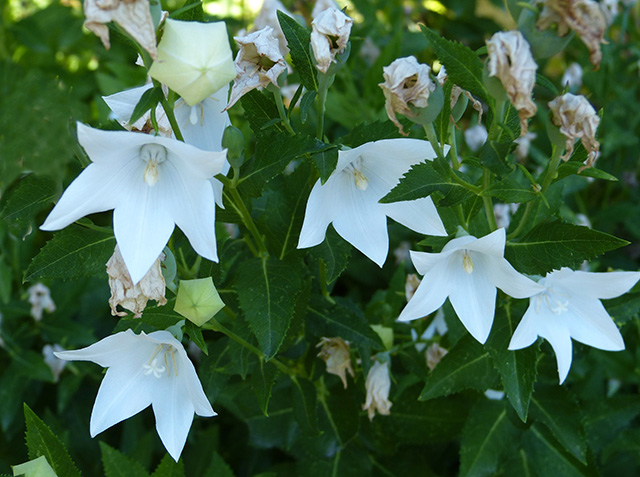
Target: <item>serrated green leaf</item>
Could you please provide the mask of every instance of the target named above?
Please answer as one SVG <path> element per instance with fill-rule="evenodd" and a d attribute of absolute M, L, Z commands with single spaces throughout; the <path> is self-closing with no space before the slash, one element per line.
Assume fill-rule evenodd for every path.
<path fill-rule="evenodd" d="M 328 226 L 324 241 L 315 247 L 311 248 L 310 253 L 324 263 L 325 271 L 325 280 L 328 285 L 336 280 L 346 268 L 353 248 L 351 245 L 339 236 L 332 226 Z"/>
<path fill-rule="evenodd" d="M 624 323 L 635 317 L 637 317 L 640 311 L 640 293 L 629 293 L 617 298 L 603 301 L 603 303 L 610 316 L 618 323 Z"/>
<path fill-rule="evenodd" d="M 290 324 L 294 311 L 295 299 L 301 288 L 300 264 L 282 262 L 272 258 L 264 259 L 255 258 L 244 262 L 240 264 L 234 284 L 235 289 L 238 295 L 240 306 L 250 327 L 257 339 L 261 349 L 267 360 L 272 358 L 278 351 L 283 341 Z"/>
<path fill-rule="evenodd" d="M 507 308 L 498 308 L 492 331 L 486 344 L 487 348 L 500 375 L 504 390 L 511 404 L 522 421 L 526 422 L 530 402 L 537 374 L 537 362 L 538 346 L 531 346 L 522 350 L 512 351 L 507 348 L 518 323 L 510 306 Z"/>
<path fill-rule="evenodd" d="M 339 153 L 337 148 L 333 147 L 316 153 L 312 155 L 314 165 L 318 171 L 321 179 L 323 185 L 334 171 L 338 161 L 338 157 Z"/>
<path fill-rule="evenodd" d="M 442 206 L 450 206 L 458 204 L 473 196 L 473 193 L 461 185 L 451 181 L 445 177 L 437 170 L 432 162 L 425 162 L 413 166 L 401 179 L 398 185 L 379 201 L 381 203 L 389 203 L 417 199 L 429 196 L 435 192 L 440 192 L 445 196 L 438 204 Z"/>
<path fill-rule="evenodd" d="M 148 477 L 148 473 L 140 463 L 103 442 L 99 442 L 102 457 L 102 461 L 105 474 L 106 477 Z"/>
<path fill-rule="evenodd" d="M 25 273 L 25 282 L 41 279 L 60 279 L 64 280 L 80 278 L 104 272 L 106 263 L 113 253 L 115 246 L 115 238 L 109 234 L 75 225 L 71 225 L 59 232 L 55 233 L 53 237 L 34 258 Z"/>
<path fill-rule="evenodd" d="M 263 93 L 254 89 L 243 95 L 241 101 L 245 113 L 244 115 L 255 135 L 258 136 L 271 132 L 265 125 L 274 119 L 279 118 L 278 110 L 274 100 Z M 284 127 L 277 123 L 272 123 L 275 129 L 280 132 L 284 132 Z"/>
<path fill-rule="evenodd" d="M 301 121 L 304 125 L 306 123 L 308 114 L 311 107 L 317 95 L 316 91 L 307 91 L 303 96 L 300 105 L 300 109 Z"/>
<path fill-rule="evenodd" d="M 277 368 L 271 363 L 260 360 L 259 365 L 259 369 L 252 374 L 250 383 L 252 389 L 257 397 L 259 406 L 265 416 L 268 416 L 268 406 L 276 376 L 277 376 L 278 372 Z"/>
<path fill-rule="evenodd" d="M 516 242 L 508 242 L 504 256 L 520 273 L 543 275 L 551 270 L 563 267 L 577 268 L 585 260 L 590 260 L 605 252 L 627 245 L 628 242 L 608 234 L 585 227 L 555 221 L 548 223 L 542 223 L 535 227 L 523 237 Z"/>
<path fill-rule="evenodd" d="M 131 124 L 135 123 L 139 119 L 148 111 L 157 106 L 164 98 L 164 93 L 161 86 L 156 86 L 145 91 L 136 105 L 128 122 Z"/>
<path fill-rule="evenodd" d="M 44 456 L 53 468 L 57 475 L 68 477 L 81 477 L 80 473 L 65 447 L 55 434 L 51 430 L 25 403 L 24 406 L 24 412 L 26 424 L 26 440 L 29 457 L 32 460 L 40 456 Z"/>
<path fill-rule="evenodd" d="M 480 401 L 472 410 L 463 429 L 460 454 L 461 458 L 460 471 L 460 476 L 488 476 L 495 475 L 499 465 L 505 457 L 516 450 L 519 431 L 510 421 L 503 401 Z"/>
<path fill-rule="evenodd" d="M 57 195 L 57 185 L 52 179 L 45 177 L 39 177 L 33 174 L 31 174 L 20 180 L 16 187 L 7 194 L 3 199 L 4 204 L 0 213 L 0 217 L 13 229 L 18 231 L 21 235 L 27 232 L 32 223 L 35 214 L 45 208 Z"/>
<path fill-rule="evenodd" d="M 317 391 L 314 385 L 310 380 L 300 377 L 293 380 L 293 408 L 294 416 L 302 432 L 311 436 L 316 436 L 320 434 L 318 427 L 317 404 Z"/>
<path fill-rule="evenodd" d="M 349 442 L 356 437 L 359 429 L 360 419 L 359 414 L 360 410 L 360 404 L 355 401 L 351 392 L 340 385 L 331 389 L 331 393 L 323 400 L 321 395 L 319 400 L 325 414 L 330 424 L 332 430 L 342 448 L 346 447 Z"/>
<path fill-rule="evenodd" d="M 202 477 L 235 477 L 231 469 L 217 452 L 214 452 L 213 455 L 212 460 L 204 476 Z"/>
<path fill-rule="evenodd" d="M 492 387 L 497 378 L 489 352 L 484 349 L 482 345 L 470 336 L 464 336 L 456 344 L 441 360 L 428 377 L 423 390 L 420 396 L 420 400 L 426 400 L 455 393 L 465 389 L 476 389 L 482 391 Z"/>
<path fill-rule="evenodd" d="M 548 431 L 535 423 L 523 436 L 523 444 L 524 448 L 531 460 L 532 465 L 538 475 L 554 475 L 565 477 L 574 477 L 589 475 L 594 475 L 587 468 L 574 458 L 563 450 L 557 442 L 550 436 Z"/>
<path fill-rule="evenodd" d="M 499 176 L 506 175 L 513 171 L 514 166 L 507 161 L 506 158 L 512 146 L 512 142 L 500 143 L 496 141 L 486 141 L 479 152 L 480 163 L 492 172 Z"/>
<path fill-rule="evenodd" d="M 318 91 L 318 85 L 317 72 L 315 67 L 315 63 L 310 51 L 310 32 L 298 23 L 292 18 L 280 11 L 277 11 L 277 17 L 288 44 L 294 68 L 299 73 L 302 84 L 310 91 Z"/>
<path fill-rule="evenodd" d="M 495 197 L 506 203 L 524 203 L 536 198 L 537 194 L 530 188 L 521 185 L 515 181 L 507 178 L 496 182 L 495 182 L 486 189 L 482 191 L 481 195 L 484 196 Z"/>
<path fill-rule="evenodd" d="M 357 147 L 368 142 L 386 139 L 399 138 L 401 136 L 396 125 L 387 119 L 386 121 L 376 121 L 372 123 L 363 123 L 358 125 L 354 128 L 345 136 L 340 139 L 339 142 L 353 148 Z"/>
<path fill-rule="evenodd" d="M 585 177 L 590 177 L 610 181 L 618 181 L 618 178 L 604 171 L 593 167 L 584 169 L 580 172 L 577 172 L 585 165 L 581 162 L 573 161 L 568 161 L 570 162 L 563 163 L 558 167 L 556 180 L 559 180 L 570 175 L 575 175 Z"/>
<path fill-rule="evenodd" d="M 12 466 L 13 476 L 38 477 L 58 477 L 57 475 L 44 456 L 40 456 L 40 457 L 16 466 Z M 1 474 L 4 476 L 9 474 Z"/>
<path fill-rule="evenodd" d="M 356 344 L 361 343 L 378 350 L 383 349 L 383 345 L 378 335 L 371 329 L 367 320 L 360 310 L 355 307 L 351 306 L 343 299 L 336 297 L 336 305 L 330 305 L 319 300 L 311 304 L 308 309 L 307 325 L 317 336 L 335 337 L 339 337 Z"/>
<path fill-rule="evenodd" d="M 501 128 L 499 137 L 498 138 L 498 143 L 510 143 L 516 140 L 520 135 L 520 120 L 518 110 L 509 102 L 506 106 L 503 122 L 500 124 Z"/>
<path fill-rule="evenodd" d="M 581 414 L 576 399 L 565 388 L 553 386 L 537 389 L 531 400 L 531 417 L 544 424 L 563 447 L 582 463 L 586 464 L 586 456 L 587 446 L 585 434 L 581 419 Z"/>
<path fill-rule="evenodd" d="M 451 123 L 452 110 L 451 105 L 451 93 L 454 85 L 452 81 L 447 81 L 442 88 L 444 99 L 443 106 L 439 114 L 433 124 L 440 143 L 445 144 L 449 143 L 448 139 L 449 135 L 449 127 Z M 466 97 L 461 95 L 458 101 L 467 101 Z"/>
<path fill-rule="evenodd" d="M 151 475 L 151 477 L 185 477 L 184 466 L 182 460 L 175 462 L 169 454 L 165 454 L 162 460 L 156 469 Z"/>
<path fill-rule="evenodd" d="M 208 350 L 206 341 L 204 339 L 201 328 L 189 320 L 186 320 L 185 325 L 185 330 L 191 339 L 205 355 L 208 355 Z"/>
<path fill-rule="evenodd" d="M 426 37 L 441 63 L 445 65 L 447 72 L 450 81 L 471 93 L 487 103 L 493 102 L 484 85 L 482 79 L 482 71 L 483 67 L 482 62 L 478 56 L 474 51 L 460 43 L 448 40 L 423 25 L 420 25 L 422 32 Z"/>
<path fill-rule="evenodd" d="M 202 6 L 202 2 L 199 0 L 186 0 L 182 8 L 174 12 L 169 16 L 173 19 L 179 20 L 188 21 L 204 22 L 204 12 Z"/>

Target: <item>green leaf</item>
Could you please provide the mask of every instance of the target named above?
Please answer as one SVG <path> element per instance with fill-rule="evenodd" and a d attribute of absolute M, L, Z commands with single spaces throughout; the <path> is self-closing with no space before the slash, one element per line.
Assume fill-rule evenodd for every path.
<path fill-rule="evenodd" d="M 202 477 L 235 477 L 231 469 L 217 452 L 214 452 L 211 462 L 204 476 Z"/>
<path fill-rule="evenodd" d="M 506 158 L 513 144 L 512 142 L 501 143 L 494 141 L 486 141 L 479 152 L 479 158 L 482 165 L 499 176 L 506 175 L 513 171 L 514 166 L 507 161 Z"/>
<path fill-rule="evenodd" d="M 103 442 L 101 440 L 99 443 L 102 456 L 102 461 L 106 477 L 148 477 L 148 473 L 140 463 Z"/>
<path fill-rule="evenodd" d="M 319 173 L 323 185 L 335 169 L 338 161 L 338 149 L 335 147 L 318 152 L 312 155 L 314 164 Z"/>
<path fill-rule="evenodd" d="M 550 436 L 548 431 L 535 423 L 523 436 L 523 442 L 524 450 L 530 458 L 532 466 L 538 475 L 550 475 L 566 477 L 593 475 L 588 469 L 573 457 L 564 451 L 556 441 Z"/>
<path fill-rule="evenodd" d="M 161 86 L 156 86 L 145 91 L 136 105 L 129 120 L 129 124 L 133 124 L 147 112 L 156 107 L 164 98 L 164 93 L 162 90 Z"/>
<path fill-rule="evenodd" d="M 518 440 L 519 431 L 510 421 L 503 401 L 480 401 L 472 410 L 463 429 L 460 454 L 461 458 L 460 471 L 460 476 L 490 476 L 495 475 L 499 465 L 507 455 L 515 451 Z"/>
<path fill-rule="evenodd" d="M 596 452 L 598 452 L 611 442 L 621 431 L 629 426 L 636 418 L 640 413 L 640 402 L 635 395 L 617 395 L 611 398 L 587 401 L 585 408 L 584 426 L 589 443 L 589 447 Z"/>
<path fill-rule="evenodd" d="M 191 339 L 205 355 L 208 355 L 208 350 L 206 342 L 204 339 L 201 328 L 189 320 L 185 321 L 185 330 Z"/>
<path fill-rule="evenodd" d="M 520 273 L 543 275 L 551 270 L 563 267 L 577 268 L 585 260 L 590 260 L 605 252 L 627 245 L 628 242 L 608 234 L 585 227 L 555 221 L 548 223 L 541 223 L 516 242 L 508 242 L 504 256 Z"/>
<path fill-rule="evenodd" d="M 182 460 L 175 462 L 169 454 L 165 454 L 161 462 L 151 476 L 152 477 L 185 477 L 184 466 Z"/>
<path fill-rule="evenodd" d="M 398 185 L 379 201 L 381 203 L 389 203 L 417 199 L 429 196 L 435 192 L 440 192 L 445 196 L 438 205 L 445 206 L 450 206 L 458 204 L 473 196 L 473 193 L 461 185 L 451 181 L 440 173 L 436 168 L 432 162 L 425 162 L 413 166 L 401 179 Z"/>
<path fill-rule="evenodd" d="M 582 423 L 580 409 L 576 400 L 565 388 L 555 386 L 538 388 L 531 401 L 531 417 L 544 424 L 563 447 L 581 462 L 586 464 L 586 456 L 587 446 L 585 434 Z"/>
<path fill-rule="evenodd" d="M 585 165 L 581 162 L 573 161 L 568 161 L 570 162 L 563 163 L 558 167 L 556 181 L 561 179 L 570 175 L 576 175 L 580 177 L 590 177 L 610 181 L 618 181 L 618 178 L 604 171 L 593 167 L 584 169 L 580 172 L 577 172 Z"/>
<path fill-rule="evenodd" d="M 313 436 L 319 435 L 317 409 L 317 391 L 314 385 L 310 380 L 300 377 L 293 380 L 293 408 L 294 416 L 303 433 Z"/>
<path fill-rule="evenodd" d="M 516 140 L 520 135 L 520 120 L 518 110 L 509 102 L 506 106 L 503 123 L 500 123 L 501 129 L 498 139 L 498 143 L 510 143 Z"/>
<path fill-rule="evenodd" d="M 25 273 L 25 282 L 41 279 L 60 279 L 64 280 L 80 278 L 104 272 L 106 263 L 113 253 L 115 246 L 115 239 L 111 234 L 82 227 L 76 225 L 72 225 L 59 232 L 55 233 L 53 237 L 34 258 Z"/>
<path fill-rule="evenodd" d="M 560 93 L 554 83 L 550 80 L 541 74 L 536 72 L 536 84 L 546 89 L 555 97 L 560 96 Z"/>
<path fill-rule="evenodd" d="M 360 419 L 359 414 L 361 410 L 360 403 L 356 403 L 351 392 L 340 385 L 331 389 L 331 393 L 324 400 L 320 399 L 323 410 L 330 424 L 332 430 L 342 448 L 346 447 L 349 442 L 356 437 L 359 429 Z"/>
<path fill-rule="evenodd" d="M 52 467 L 58 476 L 73 477 L 80 477 L 81 475 L 75 464 L 72 460 L 63 444 L 59 439 L 43 421 L 24 403 L 24 412 L 26 423 L 26 441 L 29 457 L 32 460 L 40 456 L 44 456 Z"/>
<path fill-rule="evenodd" d="M 454 85 L 452 81 L 447 81 L 442 88 L 443 89 L 444 101 L 442 109 L 433 124 L 438 138 L 441 144 L 448 144 L 449 128 L 451 124 L 452 111 L 451 106 L 451 93 Z M 462 95 L 458 98 L 458 102 L 468 100 Z"/>
<path fill-rule="evenodd" d="M 335 281 L 346 268 L 352 251 L 352 246 L 338 235 L 332 226 L 329 226 L 326 231 L 325 240 L 315 247 L 311 248 L 310 253 L 324 263 L 325 271 L 325 282 L 329 284 Z"/>
<path fill-rule="evenodd" d="M 367 320 L 363 313 L 356 307 L 352 306 L 344 299 L 335 297 L 336 305 L 330 305 L 320 298 L 308 308 L 307 325 L 317 336 L 335 337 L 339 337 L 356 344 L 364 344 L 378 350 L 383 349 L 383 345 L 378 335 L 371 329 Z"/>
<path fill-rule="evenodd" d="M 274 125 L 274 129 L 284 133 L 284 127 L 277 123 L 271 123 L 272 119 L 279 118 L 278 110 L 274 100 L 263 93 L 254 89 L 243 95 L 241 99 L 241 103 L 245 112 L 245 117 L 248 121 L 253 131 L 257 137 L 266 133 L 264 132 L 270 132 L 268 125 L 270 123 Z"/>
<path fill-rule="evenodd" d="M 482 191 L 481 195 L 484 196 L 495 197 L 506 203 L 524 203 L 536 198 L 537 194 L 530 188 L 525 187 L 513 180 L 507 178 L 496 182 L 495 182 L 486 189 Z"/>
<path fill-rule="evenodd" d="M 361 123 L 354 128 L 345 136 L 340 139 L 339 142 L 353 148 L 357 147 L 368 142 L 386 139 L 398 138 L 401 137 L 397 126 L 387 119 L 386 121 L 376 121 L 372 123 Z"/>
<path fill-rule="evenodd" d="M 530 402 L 537 374 L 537 362 L 538 346 L 534 345 L 522 350 L 512 351 L 507 348 L 518 323 L 513 314 L 522 315 L 519 310 L 512 312 L 509 303 L 505 307 L 498 308 L 496 314 L 492 331 L 486 344 L 487 348 L 500 375 L 504 390 L 511 404 L 522 421 L 526 422 Z"/>
<path fill-rule="evenodd" d="M 178 10 L 173 12 L 170 16 L 172 19 L 188 21 L 204 22 L 204 13 L 201 0 L 186 0 L 182 8 Z"/>
<path fill-rule="evenodd" d="M 420 25 L 422 31 L 441 63 L 445 65 L 447 72 L 450 81 L 471 93 L 487 103 L 493 102 L 484 85 L 482 79 L 482 72 L 483 66 L 482 62 L 478 56 L 474 51 L 460 43 L 448 40 L 423 25 Z"/>
<path fill-rule="evenodd" d="M 318 91 L 318 85 L 317 72 L 315 67 L 315 63 L 310 51 L 310 32 L 293 19 L 281 11 L 277 11 L 277 17 L 283 32 L 287 40 L 287 44 L 290 50 L 293 66 L 300 76 L 301 82 L 308 91 Z"/>
<path fill-rule="evenodd" d="M 0 212 L 0 217 L 14 230 L 18 231 L 21 236 L 29 231 L 35 214 L 45 208 L 57 195 L 57 185 L 52 179 L 45 177 L 39 177 L 34 174 L 30 174 L 18 182 L 17 186 L 6 195 L 3 206 Z"/>
<path fill-rule="evenodd" d="M 282 262 L 272 258 L 264 259 L 256 258 L 242 262 L 238 268 L 234 287 L 238 295 L 240 307 L 267 360 L 275 356 L 279 349 L 289 327 L 294 311 L 295 299 L 301 287 L 300 264 Z"/>
<path fill-rule="evenodd" d="M 307 91 L 303 96 L 300 105 L 300 109 L 301 121 L 304 125 L 307 120 L 309 110 L 313 104 L 314 100 L 317 95 L 316 91 Z"/>
<path fill-rule="evenodd" d="M 268 406 L 276 376 L 277 376 L 278 372 L 277 368 L 273 364 L 259 360 L 260 369 L 252 374 L 251 379 L 251 387 L 257 397 L 260 408 L 265 416 L 268 416 Z"/>
<path fill-rule="evenodd" d="M 604 301 L 603 303 L 610 316 L 618 323 L 624 323 L 635 317 L 637 317 L 640 311 L 640 293 L 628 293 L 620 297 L 613 299 Z"/>
<path fill-rule="evenodd" d="M 423 390 L 420 396 L 420 400 L 426 400 L 455 393 L 465 389 L 474 389 L 482 391 L 492 387 L 497 377 L 488 351 L 472 337 L 467 335 L 460 339 L 452 349 L 447 353 L 433 370 L 427 379 Z"/>

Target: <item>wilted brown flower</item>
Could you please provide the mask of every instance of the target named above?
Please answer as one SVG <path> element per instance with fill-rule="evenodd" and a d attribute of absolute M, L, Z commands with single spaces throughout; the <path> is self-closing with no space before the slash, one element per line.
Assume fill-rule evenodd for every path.
<path fill-rule="evenodd" d="M 391 383 L 389 373 L 389 362 L 383 363 L 376 361 L 371 367 L 367 376 L 365 386 L 367 391 L 366 400 L 362 410 L 368 410 L 368 416 L 371 421 L 374 417 L 377 410 L 378 414 L 389 415 L 392 404 L 388 399 Z"/>
<path fill-rule="evenodd" d="M 448 352 L 448 350 L 442 347 L 437 343 L 433 343 L 426 349 L 425 353 L 427 365 L 430 370 L 433 370 L 440 361 Z"/>
<path fill-rule="evenodd" d="M 317 15 L 312 22 L 312 30 L 310 38 L 312 50 L 317 63 L 316 67 L 321 73 L 326 73 L 331 65 L 335 61 L 336 55 L 344 51 L 348 43 L 353 20 L 336 8 L 328 8 Z"/>
<path fill-rule="evenodd" d="M 315 347 L 322 347 L 317 356 L 323 359 L 326 364 L 326 369 L 328 373 L 338 376 L 342 380 L 345 390 L 347 387 L 346 370 L 354 378 L 354 371 L 351 362 L 349 345 L 346 341 L 339 337 L 331 338 L 322 337 L 320 343 Z"/>

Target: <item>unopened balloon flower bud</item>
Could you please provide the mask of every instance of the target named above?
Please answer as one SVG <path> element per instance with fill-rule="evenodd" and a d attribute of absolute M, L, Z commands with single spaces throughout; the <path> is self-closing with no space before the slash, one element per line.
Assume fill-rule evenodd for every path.
<path fill-rule="evenodd" d="M 111 294 L 109 301 L 112 316 L 127 316 L 126 312 L 117 310 L 118 305 L 134 314 L 134 318 L 140 318 L 149 300 L 156 300 L 158 307 L 167 303 L 165 296 L 165 281 L 161 271 L 161 262 L 164 258 L 164 253 L 158 258 L 140 281 L 134 284 L 117 245 L 113 254 L 106 264 Z"/>
<path fill-rule="evenodd" d="M 40 321 L 42 318 L 44 310 L 50 313 L 55 312 L 56 306 L 51 296 L 49 288 L 41 283 L 37 283 L 28 289 L 29 297 L 28 301 L 31 305 L 31 315 L 36 321 Z"/>
<path fill-rule="evenodd" d="M 331 338 L 322 337 L 320 343 L 315 347 L 322 347 L 317 356 L 323 359 L 326 364 L 326 369 L 328 373 L 338 376 L 341 380 L 346 390 L 347 384 L 346 371 L 354 378 L 354 372 L 351 361 L 349 343 L 339 337 Z"/>
<path fill-rule="evenodd" d="M 278 77 L 288 69 L 278 46 L 278 41 L 273 35 L 274 30 L 268 26 L 260 30 L 243 37 L 233 37 L 240 46 L 235 62 L 235 67 L 237 72 L 228 105 L 225 109 L 229 109 L 246 93 L 256 88 L 262 88 L 272 84 L 278 88 Z"/>
<path fill-rule="evenodd" d="M 244 161 L 244 138 L 242 132 L 237 128 L 231 125 L 225 128 L 222 139 L 222 147 L 227 149 L 227 159 L 232 167 L 240 167 Z"/>
<path fill-rule="evenodd" d="M 608 26 L 606 18 L 600 5 L 592 0 L 539 0 L 544 6 L 536 24 L 537 28 L 543 30 L 556 23 L 559 36 L 564 36 L 570 29 L 575 31 L 590 52 L 590 59 L 593 65 L 598 69 L 602 56 L 600 45 L 605 42 L 604 37 Z"/>
<path fill-rule="evenodd" d="M 195 324 L 201 326 L 208 321 L 225 306 L 219 295 L 211 277 L 206 278 L 180 281 L 180 284 L 177 295 L 174 310 Z"/>
<path fill-rule="evenodd" d="M 384 82 L 379 84 L 385 96 L 385 109 L 390 120 L 399 128 L 400 132 L 404 134 L 402 126 L 396 117 L 398 113 L 412 119 L 416 118 L 420 112 L 430 106 L 432 94 L 436 90 L 437 86 L 430 76 L 431 68 L 427 65 L 418 63 L 415 57 L 410 56 L 397 59 L 383 69 Z M 441 103 L 437 109 L 441 109 Z M 435 114 L 439 114 L 439 110 Z"/>
<path fill-rule="evenodd" d="M 312 22 L 312 30 L 310 38 L 312 50 L 317 63 L 316 68 L 323 73 L 327 73 L 331 64 L 336 61 L 336 56 L 344 51 L 348 43 L 353 20 L 336 8 L 330 8 L 321 12 Z"/>
<path fill-rule="evenodd" d="M 565 148 L 565 153 L 561 158 L 567 162 L 573 152 L 575 139 L 580 139 L 582 144 L 587 152 L 588 156 L 584 166 L 580 170 L 593 166 L 597 157 L 600 145 L 595 136 L 600 120 L 595 109 L 584 96 L 567 93 L 549 102 L 549 106 L 553 114 L 553 123 L 560 128 L 560 132 L 566 137 Z"/>
<path fill-rule="evenodd" d="M 155 29 L 150 11 L 150 5 L 148 0 L 84 0 L 84 11 L 86 18 L 84 26 L 99 37 L 106 49 L 110 49 L 110 41 L 108 23 L 112 21 L 116 23 L 155 59 L 157 54 Z"/>
<path fill-rule="evenodd" d="M 158 46 L 158 55 L 148 72 L 151 77 L 165 84 L 180 95 L 188 105 L 192 106 L 207 98 L 225 86 L 237 76 L 228 39 L 225 22 L 201 23 L 166 19 L 163 36 Z"/>
<path fill-rule="evenodd" d="M 513 105 L 518 111 L 520 119 L 521 135 L 527 134 L 527 120 L 535 115 L 537 109 L 535 104 L 532 100 L 532 94 L 535 83 L 537 66 L 531 52 L 530 46 L 519 31 L 497 32 L 486 42 L 487 46 L 489 59 L 487 64 L 489 76 L 496 77 L 500 80 L 508 97 Z"/>
<path fill-rule="evenodd" d="M 389 372 L 389 363 L 376 361 L 371 367 L 367 376 L 365 384 L 367 394 L 365 402 L 363 406 L 363 410 L 367 410 L 370 421 L 374 418 L 376 412 L 383 415 L 389 415 L 392 404 L 388 399 L 390 390 L 391 382 Z"/>
<path fill-rule="evenodd" d="M 429 369 L 433 370 L 443 357 L 447 354 L 448 350 L 442 347 L 437 343 L 432 343 L 425 352 L 426 362 Z"/>

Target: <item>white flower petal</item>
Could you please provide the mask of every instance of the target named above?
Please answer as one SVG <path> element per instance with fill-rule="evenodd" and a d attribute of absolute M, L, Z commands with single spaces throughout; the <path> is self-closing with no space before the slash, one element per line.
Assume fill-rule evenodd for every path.
<path fill-rule="evenodd" d="M 228 88 L 223 88 L 194 106 L 190 106 L 183 101 L 177 101 L 174 111 L 177 122 L 186 143 L 207 151 L 222 151 L 222 138 L 225 128 L 231 124 L 228 114 L 224 109 L 226 103 Z M 196 124 L 192 124 L 191 120 L 192 112 L 192 108 L 195 108 L 196 116 Z"/>
<path fill-rule="evenodd" d="M 324 240 L 327 227 L 333 220 L 336 211 L 344 207 L 344 193 L 347 187 L 346 183 L 347 179 L 341 173 L 330 177 L 323 186 L 319 179 L 314 186 L 309 197 L 306 207 L 304 220 L 300 234 L 297 248 L 305 248 L 312 247 L 320 243 Z"/>
<path fill-rule="evenodd" d="M 437 236 L 446 236 L 447 232 L 434 204 L 430 196 L 415 200 L 398 202 L 386 204 L 380 204 L 387 216 L 398 222 L 408 228 L 422 234 Z"/>
<path fill-rule="evenodd" d="M 429 270 L 425 274 L 416 292 L 398 317 L 398 321 L 408 321 L 425 316 L 435 311 L 441 307 L 455 285 L 454 278 L 450 264 L 451 256 L 446 260 L 442 260 L 438 262 Z M 412 252 L 412 261 L 413 257 L 414 252 Z"/>
<path fill-rule="evenodd" d="M 568 316 L 562 315 L 562 319 L 566 321 L 566 325 L 572 338 L 589 346 L 604 350 L 613 351 L 619 351 L 625 349 L 624 341 L 617 326 L 611 318 L 600 301 L 595 299 L 590 300 L 574 300 L 570 309 L 573 313 Z"/>
<path fill-rule="evenodd" d="M 487 255 L 503 258 L 506 242 L 506 234 L 504 228 L 500 228 L 485 236 L 480 238 L 464 247 L 468 249 L 480 252 Z"/>
<path fill-rule="evenodd" d="M 535 342 L 538 337 L 537 322 L 538 316 L 535 311 L 535 303 L 537 302 L 537 298 L 535 297 L 530 300 L 529 306 L 513 334 L 508 347 L 509 350 L 518 350 L 529 346 Z"/>
<path fill-rule="evenodd" d="M 139 346 L 139 339 L 131 329 L 112 335 L 105 338 L 96 343 L 82 349 L 66 351 L 57 351 L 53 354 L 61 359 L 72 361 L 91 361 L 105 367 L 123 364 L 128 361 L 127 354 L 132 350 Z"/>
<path fill-rule="evenodd" d="M 121 124 L 125 124 L 128 123 L 134 110 L 140 99 L 145 92 L 153 87 L 153 83 L 146 84 L 146 85 L 129 89 L 107 96 L 103 96 L 102 98 L 110 109 L 112 110 Z"/>
<path fill-rule="evenodd" d="M 493 285 L 499 288 L 508 295 L 518 299 L 527 298 L 543 291 L 545 287 L 538 284 L 532 280 L 517 272 L 505 258 L 486 257 L 483 261 L 487 274 Z"/>
<path fill-rule="evenodd" d="M 419 274 L 425 275 L 433 268 L 439 263 L 445 260 L 450 256 L 452 252 L 448 253 L 447 252 L 441 253 L 432 253 L 424 252 L 410 251 L 410 256 L 413 264 Z"/>
<path fill-rule="evenodd" d="M 555 353 L 558 367 L 559 379 L 561 385 L 566 378 L 570 369 L 572 360 L 572 344 L 569 332 L 564 326 L 555 326 L 551 323 L 546 323 L 555 317 L 546 314 L 537 316 L 543 318 L 542 328 L 538 333 L 550 343 Z"/>
<path fill-rule="evenodd" d="M 594 298 L 609 299 L 617 297 L 629 291 L 640 278 L 640 272 L 619 272 L 597 273 L 577 271 L 573 271 L 567 268 L 564 268 L 559 271 L 555 271 L 549 274 L 547 280 L 551 279 L 553 282 L 546 281 L 549 285 L 561 280 L 564 287 L 569 288 L 577 293 Z"/>

